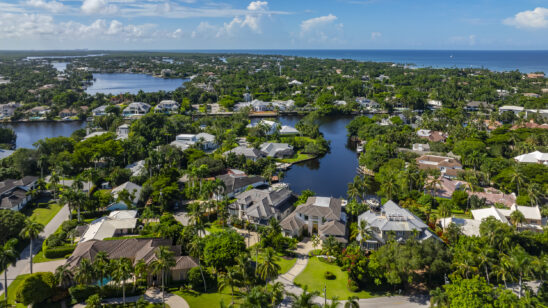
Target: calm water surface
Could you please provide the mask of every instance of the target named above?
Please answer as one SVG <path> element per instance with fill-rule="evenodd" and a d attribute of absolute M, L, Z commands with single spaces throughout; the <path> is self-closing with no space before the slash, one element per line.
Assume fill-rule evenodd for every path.
<path fill-rule="evenodd" d="M 68 62 L 52 62 L 51 65 L 57 70 L 61 72 L 65 71 L 68 64 Z"/>
<path fill-rule="evenodd" d="M 145 74 L 117 73 L 95 73 L 93 76 L 94 80 L 93 84 L 86 89 L 86 93 L 93 95 L 97 93 L 112 94 L 116 95 L 126 93 L 137 94 L 141 89 L 145 92 L 172 91 L 182 86 L 184 82 L 188 81 L 190 79 L 168 79 L 158 78 Z"/>
<path fill-rule="evenodd" d="M 331 141 L 331 151 L 321 158 L 293 165 L 290 169 L 286 171 L 283 181 L 290 184 L 290 188 L 296 193 L 300 193 L 304 190 L 309 189 L 313 191 L 319 196 L 336 197 L 346 197 L 347 184 L 353 181 L 358 165 L 358 158 L 354 147 L 350 145 L 347 135 L 346 125 L 351 121 L 352 117 L 328 117 L 320 120 L 320 130 L 324 135 L 325 139 Z M 281 124 L 294 126 L 300 118 L 294 117 L 279 117 Z"/>
<path fill-rule="evenodd" d="M 85 127 L 85 121 L 68 121 L 66 122 L 27 122 L 6 124 L 8 125 L 5 126 L 13 128 L 17 135 L 16 146 L 18 148 L 34 148 L 33 144 L 40 139 L 63 136 L 69 136 L 76 130 Z"/>

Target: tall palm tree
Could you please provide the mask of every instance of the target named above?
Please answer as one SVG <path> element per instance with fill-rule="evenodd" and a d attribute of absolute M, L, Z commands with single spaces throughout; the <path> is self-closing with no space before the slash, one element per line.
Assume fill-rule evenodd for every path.
<path fill-rule="evenodd" d="M 303 288 L 303 292 L 299 295 L 291 294 L 290 292 L 289 296 L 291 297 L 293 304 L 292 308 L 309 308 L 318 307 L 318 305 L 312 302 L 313 298 L 319 294 L 320 293 L 316 291 L 312 292 L 308 292 L 308 286 L 305 285 Z"/>
<path fill-rule="evenodd" d="M 340 302 L 337 296 L 332 297 L 332 298 L 330 303 L 326 303 L 321 307 L 326 308 L 338 308 L 340 304 Z"/>
<path fill-rule="evenodd" d="M 439 287 L 435 289 L 430 291 L 430 303 L 431 307 L 444 307 L 448 304 L 448 299 L 446 294 L 443 290 L 443 289 Z"/>
<path fill-rule="evenodd" d="M 52 171 L 50 178 L 50 185 L 53 189 L 54 193 L 54 199 L 57 199 L 57 194 L 58 186 L 60 179 L 60 178 L 56 171 Z"/>
<path fill-rule="evenodd" d="M 478 266 L 483 268 L 485 272 L 487 284 L 490 284 L 490 280 L 489 278 L 490 274 L 488 269 L 491 264 L 491 250 L 490 250 L 486 248 L 481 249 L 482 248 L 478 249 L 477 254 Z"/>
<path fill-rule="evenodd" d="M 532 272 L 532 266 L 531 266 L 533 259 L 521 246 L 517 245 L 510 252 L 509 257 L 510 257 L 509 261 L 514 271 L 517 273 L 519 286 L 519 298 L 521 298 L 522 294 L 523 278 Z"/>
<path fill-rule="evenodd" d="M 96 277 L 99 281 L 99 283 L 101 286 L 104 284 L 104 280 L 108 277 L 111 269 L 110 262 L 108 255 L 103 251 L 98 252 L 96 255 L 92 265 L 93 266 Z"/>
<path fill-rule="evenodd" d="M 133 270 L 133 266 L 130 259 L 124 258 L 120 258 L 122 259 L 117 259 L 113 261 L 113 270 L 111 274 L 113 278 L 117 283 L 122 283 L 123 303 L 125 306 L 125 285 L 126 281 L 132 277 Z"/>
<path fill-rule="evenodd" d="M 510 177 L 510 182 L 516 185 L 517 191 L 516 191 L 518 196 L 519 195 L 520 187 L 524 184 L 524 180 L 525 181 L 521 171 L 518 165 L 514 165 L 511 170 Z"/>
<path fill-rule="evenodd" d="M 237 271 L 234 267 L 229 267 L 225 273 L 221 273 L 219 277 L 218 290 L 221 291 L 226 287 L 230 287 L 231 291 L 231 304 L 234 305 L 234 287 L 238 285 L 240 282 Z"/>
<path fill-rule="evenodd" d="M 544 196 L 544 194 L 541 185 L 537 183 L 532 183 L 527 186 L 527 195 L 530 201 L 531 206 L 533 206 L 538 205 L 540 201 Z"/>
<path fill-rule="evenodd" d="M 30 263 L 30 272 L 32 275 L 33 271 L 33 245 L 34 239 L 38 237 L 40 233 L 44 230 L 44 225 L 38 222 L 33 219 L 28 218 L 25 222 L 25 226 L 23 228 L 20 233 L 21 238 L 26 238 L 30 240 L 30 251 L 29 255 Z"/>
<path fill-rule="evenodd" d="M 272 303 L 273 307 L 280 303 L 282 301 L 285 290 L 285 289 L 284 285 L 280 282 L 274 282 L 271 286 L 271 293 Z"/>
<path fill-rule="evenodd" d="M 54 274 L 55 280 L 57 281 L 57 285 L 58 285 L 64 288 L 68 288 L 72 282 L 73 280 L 73 276 L 74 276 L 72 272 L 69 268 L 69 264 L 65 264 L 57 267 Z"/>
<path fill-rule="evenodd" d="M 91 284 L 96 275 L 95 270 L 90 260 L 88 259 L 82 259 L 79 264 L 74 273 L 74 277 L 77 283 L 82 284 Z"/>
<path fill-rule="evenodd" d="M 366 220 L 362 220 L 358 222 L 357 230 L 356 228 L 355 233 L 357 234 L 353 235 L 357 238 L 358 236 L 360 237 L 359 242 L 361 247 L 363 248 L 363 241 L 369 240 L 373 237 L 373 233 Z"/>
<path fill-rule="evenodd" d="M 276 263 L 278 258 L 275 254 L 274 250 L 270 246 L 264 251 L 263 259 L 261 263 L 258 267 L 258 273 L 261 278 L 265 280 L 267 285 L 269 280 L 276 277 L 281 269 L 280 265 Z"/>
<path fill-rule="evenodd" d="M 505 287 L 507 287 L 507 281 L 512 281 L 513 279 L 513 275 L 512 275 L 510 258 L 509 256 L 504 254 L 500 254 L 499 259 L 500 260 L 499 265 L 495 265 L 494 271 L 499 281 L 502 280 L 504 283 Z"/>
<path fill-rule="evenodd" d="M 526 220 L 522 212 L 515 210 L 510 215 L 510 220 L 511 222 L 514 226 L 516 228 L 520 225 L 526 222 Z"/>
<path fill-rule="evenodd" d="M 134 278 L 133 291 L 135 291 L 137 284 L 140 279 L 142 279 L 147 276 L 148 272 L 148 266 L 145 262 L 145 261 L 141 259 L 135 265 L 133 269 L 134 269 L 134 273 L 133 274 Z"/>
<path fill-rule="evenodd" d="M 17 239 L 9 239 L 4 245 L 0 245 L 0 271 L 4 271 L 4 298 L 8 300 L 8 292 L 7 273 L 9 266 L 13 265 L 16 263 L 18 256 L 18 252 L 15 247 L 17 243 Z"/>
<path fill-rule="evenodd" d="M 430 191 L 432 196 L 436 197 L 437 188 L 439 188 L 440 187 L 442 182 L 441 178 L 437 177 L 431 177 L 433 178 L 429 179 L 427 186 Z"/>
<path fill-rule="evenodd" d="M 152 266 L 154 273 L 161 273 L 162 281 L 162 303 L 165 308 L 165 296 L 164 292 L 165 288 L 165 283 L 167 279 L 167 273 L 175 264 L 174 256 L 174 252 L 166 246 L 161 246 L 156 249 L 155 254 L 156 260 L 152 264 Z"/>
<path fill-rule="evenodd" d="M 207 287 L 205 278 L 201 264 L 201 250 L 202 252 L 201 238 L 198 236 L 194 236 L 188 245 L 189 252 L 191 256 L 197 258 L 198 262 L 198 266 L 203 280 L 204 288 L 204 292 L 207 292 Z"/>

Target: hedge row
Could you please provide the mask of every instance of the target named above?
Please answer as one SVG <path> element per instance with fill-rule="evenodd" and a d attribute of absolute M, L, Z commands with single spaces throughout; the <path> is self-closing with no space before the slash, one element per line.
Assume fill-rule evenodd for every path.
<path fill-rule="evenodd" d="M 54 247 L 48 247 L 44 245 L 43 250 L 44 248 L 44 256 L 47 258 L 52 259 L 59 258 L 63 258 L 71 254 L 75 250 L 76 246 L 77 245 L 69 245 Z"/>

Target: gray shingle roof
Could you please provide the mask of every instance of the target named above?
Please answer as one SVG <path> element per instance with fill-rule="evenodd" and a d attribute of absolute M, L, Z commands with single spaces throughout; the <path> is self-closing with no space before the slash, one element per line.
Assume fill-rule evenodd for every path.
<path fill-rule="evenodd" d="M 241 176 L 229 174 L 226 174 L 215 177 L 219 179 L 224 182 L 225 186 L 225 193 L 231 193 L 237 190 L 247 186 L 262 182 L 265 182 L 265 179 L 259 176 Z"/>

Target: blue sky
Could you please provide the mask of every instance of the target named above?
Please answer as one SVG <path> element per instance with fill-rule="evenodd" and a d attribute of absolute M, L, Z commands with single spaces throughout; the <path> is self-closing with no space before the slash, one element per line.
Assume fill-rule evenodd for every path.
<path fill-rule="evenodd" d="M 548 0 L 459 0 L 455 1 L 435 0 L 277 0 L 253 1 L 236 0 L 214 1 L 190 0 L 0 0 L 0 49 L 72 49 L 77 48 L 100 49 L 467 49 L 548 49 Z"/>

